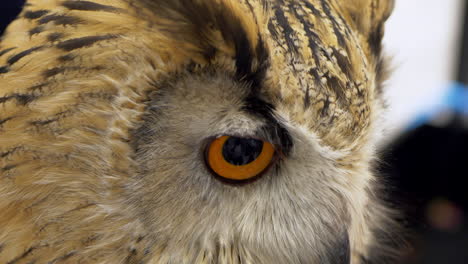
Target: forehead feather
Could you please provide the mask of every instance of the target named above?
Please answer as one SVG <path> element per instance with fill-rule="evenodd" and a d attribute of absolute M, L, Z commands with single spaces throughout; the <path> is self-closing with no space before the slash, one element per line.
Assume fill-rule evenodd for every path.
<path fill-rule="evenodd" d="M 240 80 L 249 82 L 253 88 L 269 98 L 277 108 L 287 109 L 288 118 L 297 124 L 304 125 L 318 134 L 327 144 L 340 148 L 354 142 L 364 134 L 369 124 L 372 109 L 370 103 L 374 98 L 379 74 L 377 65 L 380 60 L 380 39 L 372 39 L 376 33 L 363 30 L 363 23 L 355 19 L 357 5 L 362 5 L 364 10 L 376 13 L 379 9 L 373 6 L 372 0 L 363 0 L 351 6 L 339 0 L 331 1 L 316 0 L 308 1 L 282 0 L 268 1 L 254 1 L 210 0 L 200 1 L 178 0 L 171 1 L 153 0 L 143 0 L 142 3 L 151 10 L 154 21 L 164 39 L 178 50 L 168 49 L 171 61 L 178 59 L 183 62 L 216 67 L 232 74 Z M 370 16 L 389 16 L 384 11 Z M 333 142 L 341 142 L 342 146 L 338 146 Z M 368 19 L 366 23 L 371 23 L 373 19 Z"/>

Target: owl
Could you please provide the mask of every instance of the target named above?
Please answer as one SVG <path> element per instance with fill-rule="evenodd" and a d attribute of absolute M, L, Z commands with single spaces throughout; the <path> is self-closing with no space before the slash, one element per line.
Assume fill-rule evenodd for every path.
<path fill-rule="evenodd" d="M 381 44 L 385 22 L 394 7 L 391 0 L 28 0 L 18 18 L 9 25 L 0 44 L 0 263 L 83 263 L 214 264 L 385 263 L 395 257 L 395 214 L 383 201 L 386 186 L 374 171 L 376 147 L 383 132 L 382 118 L 385 108 L 382 86 L 388 72 Z"/>

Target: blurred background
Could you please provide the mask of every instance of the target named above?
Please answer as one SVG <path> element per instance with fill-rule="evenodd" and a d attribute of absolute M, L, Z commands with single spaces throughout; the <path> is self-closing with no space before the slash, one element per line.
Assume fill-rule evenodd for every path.
<path fill-rule="evenodd" d="M 388 127 L 386 141 L 381 144 L 382 162 L 380 169 L 381 173 L 393 187 L 390 201 L 398 208 L 405 212 L 404 222 L 410 236 L 412 249 L 408 250 L 405 263 L 446 264 L 468 264 L 468 93 L 468 5 L 465 0 L 396 0 L 396 6 L 392 16 L 387 23 L 385 43 L 388 54 L 393 57 L 394 73 L 387 83 L 387 96 L 390 107 L 387 115 Z"/>
<path fill-rule="evenodd" d="M 468 87 L 468 5 L 465 0 L 397 0 L 394 12 L 387 24 L 385 40 L 385 44 L 388 54 L 393 58 L 394 74 L 388 82 L 386 91 L 389 107 L 387 115 L 387 135 L 380 148 L 382 161 L 379 170 L 389 186 L 389 202 L 395 207 L 403 211 L 405 217 L 401 220 L 408 230 L 407 234 L 411 237 L 404 264 L 468 264 L 468 186 L 465 180 L 468 176 Z M 0 34 L 10 21 L 18 15 L 24 0 L 3 0 L 0 6 Z"/>

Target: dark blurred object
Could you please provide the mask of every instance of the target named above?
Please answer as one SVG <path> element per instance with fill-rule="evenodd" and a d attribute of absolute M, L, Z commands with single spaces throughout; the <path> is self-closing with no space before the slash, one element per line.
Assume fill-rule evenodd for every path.
<path fill-rule="evenodd" d="M 21 11 L 24 4 L 25 0 L 3 0 L 0 4 L 0 35 L 3 33 L 6 27 L 20 12 Z"/>
<path fill-rule="evenodd" d="M 416 249 L 415 254 L 408 260 L 407 264 L 468 264 L 468 203 L 467 187 L 468 167 L 468 130 L 462 124 L 461 120 L 453 119 L 449 124 L 443 127 L 438 127 L 427 124 L 419 127 L 403 135 L 389 146 L 386 160 L 389 164 L 384 171 L 393 178 L 405 211 L 409 229 L 415 232 L 415 237 L 413 243 Z"/>
<path fill-rule="evenodd" d="M 442 127 L 437 127 L 429 125 L 424 125 L 403 136 L 390 147 L 394 161 L 391 171 L 398 183 L 399 187 L 410 195 L 416 197 L 420 197 L 428 202 L 433 198 L 443 197 L 451 201 L 455 202 L 464 209 L 468 209 L 467 193 L 468 189 L 467 181 L 468 175 L 468 130 L 460 125 L 457 121 L 454 120 L 446 126 Z"/>

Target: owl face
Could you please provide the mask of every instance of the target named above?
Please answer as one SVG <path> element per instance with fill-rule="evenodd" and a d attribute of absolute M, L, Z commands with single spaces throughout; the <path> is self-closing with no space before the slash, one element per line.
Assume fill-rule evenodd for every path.
<path fill-rule="evenodd" d="M 294 0 L 221 0 L 191 1 L 187 0 L 85 1 L 31 0 L 4 36 L 0 59 L 0 103 L 5 109 L 0 115 L 1 171 L 0 192 L 5 198 L 0 203 L 0 253 L 0 262 L 19 261 L 110 263 L 359 263 L 383 252 L 390 217 L 375 193 L 378 180 L 371 171 L 375 143 L 380 133 L 378 120 L 382 110 L 381 83 L 385 76 L 385 62 L 381 53 L 382 26 L 394 6 L 392 1 Z"/>
<path fill-rule="evenodd" d="M 348 250 L 349 244 L 346 229 L 348 221 L 345 198 L 347 193 L 349 173 L 336 168 L 336 160 L 341 154 L 317 144 L 317 139 L 309 134 L 304 128 L 292 126 L 281 112 L 274 112 L 265 101 L 249 99 L 250 87 L 221 73 L 182 76 L 175 82 L 162 87 L 153 95 L 143 124 L 135 133 L 136 160 L 139 170 L 138 175 L 128 190 L 128 197 L 135 214 L 143 218 L 155 240 L 167 243 L 165 250 L 181 257 L 188 253 L 194 258 L 200 254 L 211 254 L 215 248 L 220 246 L 239 253 L 245 251 L 262 261 L 309 261 L 317 258 L 317 251 L 324 258 L 338 257 L 337 252 Z M 269 167 L 260 175 L 249 181 L 228 180 L 212 171 L 206 153 L 212 141 L 221 136 L 227 136 L 271 142 L 275 149 L 275 157 L 271 159 Z M 237 147 L 242 147 L 242 142 L 232 143 Z M 194 252 L 183 252 L 191 248 Z M 302 252 L 293 256 L 292 252 Z M 254 247 L 256 252 L 249 252 Z"/>

